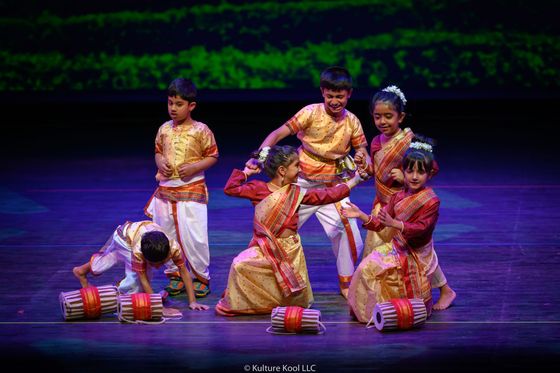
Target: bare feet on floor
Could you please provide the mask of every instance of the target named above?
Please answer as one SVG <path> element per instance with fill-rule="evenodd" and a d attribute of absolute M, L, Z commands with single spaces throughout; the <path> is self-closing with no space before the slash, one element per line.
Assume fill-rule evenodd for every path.
<path fill-rule="evenodd" d="M 452 303 L 455 300 L 456 296 L 456 292 L 452 289 L 446 284 L 441 288 L 440 289 L 440 296 L 437 302 L 437 303 L 434 304 L 433 309 L 439 311 L 447 309 Z"/>
<path fill-rule="evenodd" d="M 348 298 L 348 291 L 350 291 L 346 288 L 347 289 L 340 289 L 340 292 L 342 296 L 346 299 Z"/>
<path fill-rule="evenodd" d="M 73 273 L 75 277 L 79 280 L 81 285 L 83 288 L 88 287 L 88 283 L 86 275 L 86 271 L 83 270 L 82 267 L 74 267 L 73 269 Z"/>

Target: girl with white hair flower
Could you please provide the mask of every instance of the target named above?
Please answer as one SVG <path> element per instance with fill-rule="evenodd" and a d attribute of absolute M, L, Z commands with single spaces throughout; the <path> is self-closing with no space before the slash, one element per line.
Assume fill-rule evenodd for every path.
<path fill-rule="evenodd" d="M 380 134 L 373 139 L 370 145 L 370 160 L 358 155 L 354 159 L 364 178 L 366 173 L 375 177 L 375 196 L 371 213 L 374 217 L 386 206 L 392 195 L 404 189 L 404 174 L 402 168 L 402 163 L 405 152 L 411 147 L 420 150 L 431 150 L 431 145 L 420 140 L 412 141 L 415 135 L 410 128 L 400 128 L 406 117 L 405 107 L 408 101 L 401 89 L 393 84 L 375 93 L 370 103 L 370 111 L 374 123 Z M 375 248 L 389 244 L 396 233 L 395 228 L 386 227 L 377 231 L 368 229 L 364 245 L 363 258 L 367 257 Z M 434 305 L 434 310 L 447 309 L 453 300 L 455 294 L 451 288 L 447 298 L 447 288 L 442 290 L 441 286 L 446 281 L 439 281 L 431 285 L 443 291 L 440 301 Z M 435 160 L 429 176 L 434 176 L 440 170 Z"/>

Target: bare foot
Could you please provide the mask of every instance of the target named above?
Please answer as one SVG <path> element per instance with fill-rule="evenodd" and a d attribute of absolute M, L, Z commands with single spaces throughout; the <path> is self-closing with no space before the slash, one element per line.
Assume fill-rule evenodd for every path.
<path fill-rule="evenodd" d="M 85 288 L 89 286 L 86 275 L 87 272 L 81 267 L 74 267 L 73 269 L 73 273 L 75 277 L 79 280 L 82 287 Z"/>
<path fill-rule="evenodd" d="M 340 292 L 342 296 L 346 299 L 348 298 L 348 292 L 349 292 L 348 288 L 344 289 L 340 289 Z"/>
<path fill-rule="evenodd" d="M 437 303 L 434 304 L 433 309 L 439 311 L 447 309 L 452 303 L 456 297 L 456 292 L 452 289 L 451 289 L 447 284 L 440 288 L 440 296 L 437 302 Z"/>

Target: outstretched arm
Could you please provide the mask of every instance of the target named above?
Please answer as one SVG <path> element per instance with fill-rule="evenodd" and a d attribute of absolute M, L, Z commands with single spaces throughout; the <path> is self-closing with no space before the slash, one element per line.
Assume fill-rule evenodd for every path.
<path fill-rule="evenodd" d="M 189 308 L 192 310 L 207 310 L 209 307 L 205 305 L 197 303 L 191 278 L 186 269 L 187 268 L 183 265 L 178 268 L 183 282 L 184 282 L 189 303 Z"/>
<path fill-rule="evenodd" d="M 260 150 L 264 147 L 269 146 L 270 147 L 275 145 L 280 141 L 291 134 L 291 133 L 290 129 L 284 124 L 278 128 L 270 133 L 265 139 L 259 148 Z"/>
<path fill-rule="evenodd" d="M 148 294 L 152 294 L 153 292 L 150 282 L 146 274 L 146 272 L 137 272 L 138 277 L 141 284 L 144 292 Z"/>
<path fill-rule="evenodd" d="M 283 125 L 273 131 L 268 135 L 258 149 L 262 149 L 266 147 L 270 147 L 276 145 L 280 141 L 286 137 L 291 134 L 290 130 L 287 125 Z M 258 163 L 256 159 L 251 158 L 245 163 L 246 168 L 255 169 L 259 167 Z"/>
<path fill-rule="evenodd" d="M 357 218 L 361 220 L 364 224 L 366 223 L 370 220 L 370 216 L 366 214 L 356 205 L 348 201 L 345 206 L 342 207 L 342 212 L 345 217 L 350 218 Z"/>

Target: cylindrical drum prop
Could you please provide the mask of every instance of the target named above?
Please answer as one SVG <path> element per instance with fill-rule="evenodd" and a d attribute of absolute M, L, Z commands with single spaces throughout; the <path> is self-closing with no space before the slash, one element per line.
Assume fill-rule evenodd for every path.
<path fill-rule="evenodd" d="M 163 322 L 163 304 L 161 295 L 157 293 L 150 294 L 144 293 L 137 293 L 135 294 L 119 295 L 118 299 L 117 312 L 120 321 L 134 323 L 156 323 Z"/>
<path fill-rule="evenodd" d="M 279 334 L 287 334 L 308 333 L 319 334 L 324 332 L 325 327 L 321 322 L 321 314 L 319 310 L 307 309 L 297 306 L 290 306 L 286 307 L 277 307 L 272 310 L 271 317 L 271 326 L 266 330 L 272 333 Z"/>
<path fill-rule="evenodd" d="M 396 330 L 405 330 L 420 326 L 426 321 L 427 315 L 427 311 L 423 300 L 419 299 L 391 299 L 390 301 L 377 304 L 374 310 L 374 320 L 375 326 L 379 331 Z"/>
<path fill-rule="evenodd" d="M 102 314 L 113 313 L 117 310 L 117 298 L 118 292 L 117 287 L 110 285 L 96 287 L 92 286 L 69 292 L 61 292 L 59 296 L 62 314 L 65 320 L 90 319 L 94 319 L 99 318 Z"/>

